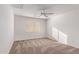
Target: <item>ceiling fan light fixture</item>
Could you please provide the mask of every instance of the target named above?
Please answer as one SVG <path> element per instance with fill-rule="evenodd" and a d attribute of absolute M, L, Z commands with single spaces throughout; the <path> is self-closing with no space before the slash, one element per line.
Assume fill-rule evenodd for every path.
<path fill-rule="evenodd" d="M 47 16 L 51 15 L 55 13 L 48 13 L 46 9 L 41 9 L 41 15 L 39 16 L 49 17 Z"/>

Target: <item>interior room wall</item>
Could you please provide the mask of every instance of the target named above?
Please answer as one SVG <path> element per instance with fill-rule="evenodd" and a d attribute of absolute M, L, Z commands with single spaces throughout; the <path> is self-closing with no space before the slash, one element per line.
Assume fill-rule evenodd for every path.
<path fill-rule="evenodd" d="M 14 20 L 12 8 L 8 5 L 0 5 L 0 53 L 9 53 L 10 50 L 13 43 L 13 37 L 14 33 L 13 35 L 14 29 Z"/>
<path fill-rule="evenodd" d="M 15 22 L 14 20 L 15 24 L 14 26 L 15 26 L 14 34 L 15 32 L 15 40 L 24 40 L 37 38 L 41 38 L 46 37 L 46 32 L 47 34 L 46 29 L 46 21 L 48 21 L 44 19 L 40 19 L 28 17 L 25 16 L 15 15 Z M 28 26 L 28 24 L 27 26 L 28 21 L 34 21 L 38 23 L 40 23 L 40 32 L 28 32 L 26 31 Z M 39 27 L 39 26 L 38 25 L 38 27 Z"/>
<path fill-rule="evenodd" d="M 27 9 L 23 9 L 13 8 L 13 10 L 16 15 L 20 15 L 29 17 L 40 18 L 45 19 L 45 17 L 43 16 L 38 17 L 40 16 L 38 15 L 39 13 L 36 8 L 33 7 L 33 4 L 30 8 L 28 8 L 29 6 L 25 8 Z M 35 11 L 35 9 L 36 9 L 36 10 Z"/>
<path fill-rule="evenodd" d="M 55 32 L 53 32 L 53 28 L 56 28 L 58 31 L 59 32 L 61 32 L 65 34 L 66 36 L 67 34 L 67 38 L 66 41 L 67 39 L 67 44 L 75 47 L 79 48 L 79 10 L 72 10 L 74 11 L 65 12 L 67 13 L 62 13 L 57 15 L 57 14 L 51 16 L 51 17 L 47 22 L 47 26 L 48 36 L 53 37 L 53 35 L 51 34 L 56 33 L 58 32 L 57 31 Z M 54 35 L 56 36 L 58 34 Z M 63 38 L 62 40 L 64 40 Z M 59 40 L 59 39 L 58 38 L 58 40 Z"/>

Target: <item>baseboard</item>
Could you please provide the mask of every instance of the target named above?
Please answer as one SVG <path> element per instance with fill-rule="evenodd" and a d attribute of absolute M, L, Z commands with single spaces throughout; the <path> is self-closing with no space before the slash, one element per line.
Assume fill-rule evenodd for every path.
<path fill-rule="evenodd" d="M 40 37 L 38 38 L 27 39 L 17 40 L 14 41 L 19 41 L 28 40 L 39 39 L 47 39 L 49 37 Z"/>
<path fill-rule="evenodd" d="M 14 41 L 15 40 L 12 40 L 9 45 L 10 45 L 8 51 L 8 55 L 13 45 Z"/>

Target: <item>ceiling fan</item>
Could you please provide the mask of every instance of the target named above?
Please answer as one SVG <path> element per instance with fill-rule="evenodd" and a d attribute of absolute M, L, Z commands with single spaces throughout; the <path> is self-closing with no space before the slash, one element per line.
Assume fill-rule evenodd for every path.
<path fill-rule="evenodd" d="M 46 12 L 48 11 L 45 9 L 41 9 L 41 10 L 40 16 L 49 17 L 47 16 L 51 15 L 55 13 Z"/>

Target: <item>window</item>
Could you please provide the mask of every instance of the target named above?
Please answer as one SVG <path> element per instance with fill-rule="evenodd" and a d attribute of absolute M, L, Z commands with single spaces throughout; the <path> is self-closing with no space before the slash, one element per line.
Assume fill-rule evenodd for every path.
<path fill-rule="evenodd" d="M 40 22 L 32 21 L 28 21 L 27 23 L 26 32 L 40 32 Z"/>

